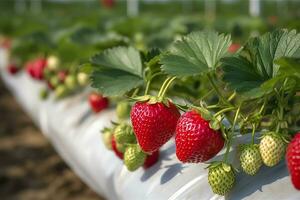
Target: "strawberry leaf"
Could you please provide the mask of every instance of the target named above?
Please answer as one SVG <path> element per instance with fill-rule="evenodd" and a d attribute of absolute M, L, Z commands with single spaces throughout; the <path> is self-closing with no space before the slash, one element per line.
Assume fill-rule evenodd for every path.
<path fill-rule="evenodd" d="M 118 47 L 106 50 L 101 53 L 96 55 L 91 58 L 91 62 L 93 69 L 91 76 L 92 83 L 92 87 L 96 88 L 102 93 L 109 96 L 114 95 L 121 95 L 139 86 L 144 83 L 143 76 L 143 69 L 140 55 L 138 51 L 131 47 Z"/>
<path fill-rule="evenodd" d="M 279 70 L 279 65 L 274 61 L 282 57 L 293 57 L 299 51 L 300 43 L 300 34 L 297 34 L 296 31 L 278 30 L 256 38 L 254 38 L 248 41 L 243 50 L 241 55 L 237 57 L 230 57 L 222 59 L 223 65 L 222 65 L 224 72 L 224 80 L 228 83 L 230 87 L 247 96 L 252 96 L 254 93 L 258 97 L 269 91 L 273 88 L 277 81 L 271 81 L 262 88 L 261 85 L 270 80 L 280 75 Z"/>
<path fill-rule="evenodd" d="M 194 32 L 182 38 L 182 40 L 175 42 L 171 49 L 169 54 L 164 55 L 161 60 L 162 65 L 163 63 L 162 69 L 169 74 L 180 76 L 186 76 L 206 73 L 216 69 L 218 65 L 221 58 L 227 54 L 227 50 L 231 43 L 231 39 L 229 35 L 219 34 L 213 31 L 205 31 L 201 32 Z"/>

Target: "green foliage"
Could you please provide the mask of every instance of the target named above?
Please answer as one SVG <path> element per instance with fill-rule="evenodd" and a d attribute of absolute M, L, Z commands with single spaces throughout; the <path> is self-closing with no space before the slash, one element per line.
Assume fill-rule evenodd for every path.
<path fill-rule="evenodd" d="M 219 34 L 213 31 L 204 31 L 202 32 L 194 32 L 184 37 L 180 40 L 174 43 L 171 49 L 169 54 L 164 55 L 161 60 L 163 70 L 170 74 L 180 76 L 187 76 L 201 74 L 209 72 L 215 70 L 218 66 L 220 59 L 224 57 L 227 53 L 227 50 L 231 43 L 230 35 Z"/>
<path fill-rule="evenodd" d="M 105 95 L 121 95 L 143 84 L 143 68 L 140 55 L 138 51 L 131 47 L 118 47 L 110 49 L 103 51 L 103 52 L 92 57 L 91 62 L 93 66 L 93 73 L 91 74 L 92 86 L 96 88 Z"/>
<path fill-rule="evenodd" d="M 224 80 L 228 83 L 230 87 L 247 96 L 251 96 L 256 94 L 256 97 L 262 96 L 263 94 L 272 90 L 277 82 L 285 72 L 279 73 L 279 65 L 275 61 L 282 57 L 293 57 L 299 49 L 300 45 L 300 34 L 297 34 L 295 30 L 291 31 L 283 30 L 278 30 L 273 32 L 264 34 L 263 36 L 250 39 L 244 48 L 240 56 L 234 57 L 229 57 L 222 59 L 224 74 Z M 271 81 L 262 88 L 261 85 L 266 83 L 267 81 Z"/>

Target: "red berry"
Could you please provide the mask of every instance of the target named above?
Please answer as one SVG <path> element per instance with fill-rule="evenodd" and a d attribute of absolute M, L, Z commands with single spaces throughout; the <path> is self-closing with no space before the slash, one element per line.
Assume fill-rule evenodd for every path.
<path fill-rule="evenodd" d="M 47 60 L 43 58 L 40 58 L 36 59 L 33 63 L 34 77 L 39 80 L 42 80 L 43 78 L 44 70 L 45 66 L 46 68 Z"/>
<path fill-rule="evenodd" d="M 67 75 L 69 74 L 65 71 L 59 71 L 58 74 L 58 78 L 61 83 L 64 83 L 65 80 Z"/>
<path fill-rule="evenodd" d="M 286 157 L 288 169 L 290 173 L 292 182 L 295 188 L 299 190 L 300 190 L 300 132 L 295 135 L 295 136 L 289 144 L 287 148 Z"/>
<path fill-rule="evenodd" d="M 35 73 L 34 68 L 33 61 L 28 61 L 25 65 L 26 72 L 33 78 L 35 78 Z"/>
<path fill-rule="evenodd" d="M 112 149 L 117 156 L 121 159 L 123 159 L 123 153 L 121 152 L 117 149 L 117 145 L 114 137 L 113 136 L 111 141 L 112 143 Z"/>
<path fill-rule="evenodd" d="M 154 152 L 150 155 L 147 156 L 143 166 L 145 170 L 146 169 L 147 169 L 151 167 L 155 164 L 156 164 L 159 159 L 159 151 L 156 151 Z"/>
<path fill-rule="evenodd" d="M 240 49 L 241 45 L 237 43 L 233 43 L 229 46 L 228 51 L 228 52 L 233 53 L 234 53 L 238 50 Z"/>
<path fill-rule="evenodd" d="M 115 3 L 114 0 L 102 0 L 102 4 L 104 7 L 111 8 L 113 7 Z"/>
<path fill-rule="evenodd" d="M 189 111 L 184 114 L 181 117 L 178 121 L 176 129 L 176 134 L 175 138 L 176 146 L 176 154 L 179 160 L 183 162 L 195 163 L 207 161 L 213 157 L 223 148 L 224 144 L 224 140 L 222 136 L 220 131 L 213 130 L 209 125 L 209 122 L 202 118 L 200 114 L 196 111 Z"/>
<path fill-rule="evenodd" d="M 5 38 L 2 42 L 0 46 L 3 48 L 8 49 L 12 48 L 11 47 L 12 42 L 10 38 Z"/>
<path fill-rule="evenodd" d="M 7 67 L 8 72 L 12 75 L 16 74 L 19 70 L 19 68 L 15 65 L 13 64 L 9 64 Z"/>
<path fill-rule="evenodd" d="M 109 103 L 109 102 L 108 98 L 104 97 L 101 95 L 97 93 L 91 93 L 89 96 L 89 102 L 91 107 L 93 111 L 97 113 L 108 107 Z"/>
<path fill-rule="evenodd" d="M 137 138 L 139 144 L 143 151 L 146 152 L 151 153 L 156 151 L 170 139 L 174 134 L 177 122 L 180 116 L 180 114 L 178 110 L 174 104 L 170 102 L 168 106 L 160 102 L 155 103 L 151 104 L 147 102 L 136 102 L 132 108 L 131 113 L 131 119 L 134 132 Z"/>

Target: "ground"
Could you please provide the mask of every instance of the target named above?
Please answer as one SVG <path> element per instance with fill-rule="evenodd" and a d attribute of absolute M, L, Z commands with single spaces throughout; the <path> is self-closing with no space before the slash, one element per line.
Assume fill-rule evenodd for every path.
<path fill-rule="evenodd" d="M 79 179 L 60 157 L 27 115 L 22 110 L 4 86 L 0 78 L 0 197 L 1 200 L 86 200 L 103 200 Z"/>

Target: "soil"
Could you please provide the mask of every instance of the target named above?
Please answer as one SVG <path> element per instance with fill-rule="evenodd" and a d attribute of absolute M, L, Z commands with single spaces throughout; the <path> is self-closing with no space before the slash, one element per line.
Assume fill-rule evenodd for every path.
<path fill-rule="evenodd" d="M 0 78 L 0 199 L 3 200 L 104 200 L 85 185 L 74 173 L 59 156 L 55 151 L 51 145 L 33 123 L 29 117 L 24 113 L 11 95 L 4 86 Z"/>

